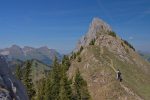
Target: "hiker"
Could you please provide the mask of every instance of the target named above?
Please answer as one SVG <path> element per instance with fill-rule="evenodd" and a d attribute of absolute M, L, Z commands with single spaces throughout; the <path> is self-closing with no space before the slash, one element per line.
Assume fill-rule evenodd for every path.
<path fill-rule="evenodd" d="M 118 68 L 117 73 L 117 81 L 118 79 L 121 83 L 122 81 L 122 79 L 120 70 Z"/>

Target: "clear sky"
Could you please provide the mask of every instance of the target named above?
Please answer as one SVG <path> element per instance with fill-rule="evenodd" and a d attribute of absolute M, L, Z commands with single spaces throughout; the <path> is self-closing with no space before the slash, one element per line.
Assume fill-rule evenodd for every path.
<path fill-rule="evenodd" d="M 67 53 L 71 51 L 75 46 L 80 37 L 84 35 L 87 31 L 90 23 L 93 17 L 98 17 L 110 24 L 114 31 L 120 36 L 124 39 L 128 40 L 138 50 L 146 51 L 150 51 L 150 0 L 0 0 L 0 48 L 8 47 L 14 44 L 21 46 L 34 46 L 32 47 L 48 46 L 49 48 L 53 48 L 57 50 L 62 53 Z"/>

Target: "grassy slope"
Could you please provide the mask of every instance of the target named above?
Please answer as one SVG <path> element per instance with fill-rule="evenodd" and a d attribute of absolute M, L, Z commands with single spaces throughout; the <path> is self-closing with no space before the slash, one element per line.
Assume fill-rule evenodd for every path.
<path fill-rule="evenodd" d="M 74 60 L 73 59 L 71 68 L 69 70 L 69 75 L 70 77 L 74 75 L 73 74 L 76 68 L 79 67 L 80 71 L 81 71 L 83 76 L 88 83 L 88 85 L 91 95 L 93 98 L 93 100 L 99 100 L 104 99 L 104 100 L 108 99 L 115 100 L 119 99 L 120 100 L 125 99 L 127 98 L 129 100 L 135 100 L 139 98 L 139 97 L 135 95 L 137 94 L 138 95 L 146 100 L 149 100 L 150 96 L 150 85 L 149 87 L 150 82 L 149 78 L 149 74 L 145 74 L 144 69 L 143 71 L 142 66 L 140 67 L 136 67 L 138 66 L 134 63 L 132 64 L 125 62 L 122 61 L 117 58 L 116 55 L 110 52 L 106 49 L 103 49 L 96 46 L 90 46 L 86 48 L 85 49 L 81 54 L 82 61 L 81 62 L 77 62 L 77 60 Z M 115 69 L 119 68 L 121 71 L 123 75 L 123 81 L 121 84 L 117 81 L 116 80 L 116 75 L 115 71 L 111 68 L 111 62 L 110 59 L 111 59 L 113 63 Z M 123 88 L 122 85 L 128 88 L 131 88 L 128 91 Z M 145 65 L 146 65 L 143 59 L 142 63 Z M 108 57 L 110 57 L 110 58 L 109 60 Z M 140 58 L 137 59 L 141 60 Z M 136 94 L 132 94 L 135 93 L 137 93 Z"/>
<path fill-rule="evenodd" d="M 149 76 L 147 73 L 146 75 L 142 68 L 142 65 L 141 68 L 137 67 L 137 65 L 135 63 L 131 64 L 127 62 L 123 62 L 116 58 L 113 54 L 109 53 L 106 54 L 108 55 L 112 58 L 114 65 L 114 66 L 117 70 L 118 67 L 121 71 L 123 76 L 123 83 L 133 90 L 134 92 L 143 98 L 147 100 L 150 98 L 150 85 L 149 87 L 150 81 Z M 145 63 L 144 61 L 143 59 L 143 63 Z"/>

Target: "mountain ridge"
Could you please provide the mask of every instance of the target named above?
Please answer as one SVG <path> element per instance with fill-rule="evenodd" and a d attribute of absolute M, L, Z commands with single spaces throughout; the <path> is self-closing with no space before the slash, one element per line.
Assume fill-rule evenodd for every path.
<path fill-rule="evenodd" d="M 101 20 L 96 19 L 97 22 L 95 22 L 89 25 L 94 25 L 89 27 L 91 31 L 88 31 L 85 35 L 79 42 L 71 57 L 72 59 L 71 63 L 71 67 L 69 69 L 68 74 L 70 78 L 74 77 L 74 72 L 78 67 L 80 71 L 84 78 L 87 82 L 90 94 L 91 95 L 93 100 L 109 100 L 107 99 L 116 100 L 144 100 L 142 99 L 148 100 L 150 97 L 150 93 L 149 95 L 150 90 L 149 87 L 150 81 L 147 76 L 150 76 L 150 64 L 138 55 L 133 46 L 126 41 L 117 36 L 117 34 L 111 30 L 110 29 L 110 28 L 106 26 L 104 25 L 108 25 L 104 22 L 102 24 Z M 120 69 L 122 74 L 123 80 L 123 82 L 121 83 L 115 79 L 117 69 Z M 105 26 L 105 28 L 102 28 L 102 26 Z M 93 27 L 93 29 L 90 28 Z"/>
<path fill-rule="evenodd" d="M 8 57 L 9 60 L 16 59 L 24 61 L 27 60 L 36 59 L 41 61 L 45 63 L 46 64 L 50 65 L 54 59 L 55 57 L 56 56 L 60 61 L 62 57 L 63 56 L 54 49 L 49 49 L 49 48 L 45 46 L 37 48 L 32 47 L 28 46 L 25 46 L 21 48 L 20 46 L 16 45 L 12 45 L 12 46 L 8 48 L 0 49 L 0 54 Z"/>

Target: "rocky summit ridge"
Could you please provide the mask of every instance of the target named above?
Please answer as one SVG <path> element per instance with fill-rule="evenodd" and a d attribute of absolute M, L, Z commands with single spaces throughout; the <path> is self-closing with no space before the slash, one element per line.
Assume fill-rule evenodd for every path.
<path fill-rule="evenodd" d="M 85 36 L 82 37 L 79 41 L 77 45 L 77 49 L 76 47 L 77 51 L 81 46 L 85 46 L 89 45 L 89 44 L 92 40 L 97 38 L 99 34 L 107 34 L 107 33 L 112 31 L 112 30 L 109 25 L 102 20 L 98 18 L 94 18 L 92 21 L 92 22 L 89 27 L 89 29 Z"/>

